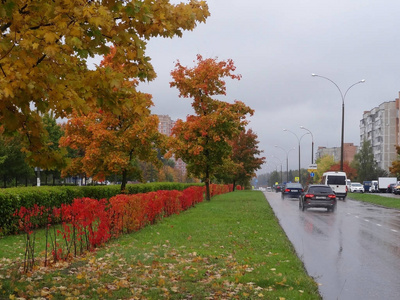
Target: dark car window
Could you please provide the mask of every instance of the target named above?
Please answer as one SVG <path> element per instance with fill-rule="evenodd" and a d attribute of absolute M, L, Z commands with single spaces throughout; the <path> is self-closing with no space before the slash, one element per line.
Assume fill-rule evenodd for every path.
<path fill-rule="evenodd" d="M 288 188 L 303 188 L 301 184 L 297 183 L 287 183 L 285 187 Z"/>
<path fill-rule="evenodd" d="M 314 193 L 333 194 L 333 190 L 330 187 L 326 186 L 327 187 L 323 186 L 316 186 L 314 187 L 310 187 L 308 191 L 308 193 Z"/>
<path fill-rule="evenodd" d="M 334 175 L 336 176 L 328 176 L 328 180 L 327 184 L 329 184 L 336 185 L 334 184 L 340 185 L 344 185 L 346 184 L 346 180 L 345 176 L 338 176 Z"/>

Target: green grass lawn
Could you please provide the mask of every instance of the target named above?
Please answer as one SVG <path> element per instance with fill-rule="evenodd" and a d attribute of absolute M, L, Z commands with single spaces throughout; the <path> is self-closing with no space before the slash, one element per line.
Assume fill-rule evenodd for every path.
<path fill-rule="evenodd" d="M 256 191 L 239 191 L 212 198 L 210 202 L 199 203 L 196 207 L 135 233 L 124 235 L 106 244 L 94 252 L 66 263 L 61 263 L 45 268 L 39 265 L 31 274 L 21 275 L 16 270 L 23 254 L 23 239 L 19 236 L 13 236 L 0 239 L 0 272 L 1 286 L 0 299 L 18 297 L 30 298 L 73 299 L 276 299 L 321 299 L 315 281 L 305 273 L 304 267 L 277 221 L 263 193 Z M 43 244 L 43 237 L 37 234 L 38 241 Z"/>
<path fill-rule="evenodd" d="M 389 197 L 382 196 L 371 193 L 348 193 L 348 198 L 361 201 L 370 203 L 390 208 L 400 209 L 400 200 L 399 198 Z"/>

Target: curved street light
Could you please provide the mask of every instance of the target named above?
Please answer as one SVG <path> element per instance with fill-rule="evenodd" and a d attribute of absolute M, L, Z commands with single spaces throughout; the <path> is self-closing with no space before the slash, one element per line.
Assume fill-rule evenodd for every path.
<path fill-rule="evenodd" d="M 312 132 L 308 129 L 303 126 L 300 126 L 300 128 L 305 130 L 309 132 L 311 134 L 312 142 L 311 158 L 311 164 L 314 164 L 314 160 L 313 156 L 314 152 L 313 153 L 314 149 L 314 141 Z"/>
<path fill-rule="evenodd" d="M 288 155 L 291 150 L 295 150 L 295 147 L 291 148 L 292 149 L 287 150 L 277 145 L 274 146 L 277 148 L 279 148 L 283 150 L 284 152 L 285 150 L 286 156 L 287 172 L 287 183 L 288 181 Z"/>
<path fill-rule="evenodd" d="M 332 80 L 326 77 L 319 75 L 312 73 L 314 74 L 310 74 L 314 77 L 319 77 L 327 80 L 334 84 L 339 91 L 342 99 L 342 119 L 341 138 L 341 155 L 340 170 L 343 171 L 343 161 L 344 141 L 344 102 L 347 92 L 354 86 L 358 84 L 366 82 L 365 81 L 365 79 L 363 79 L 353 84 L 348 88 L 344 94 L 342 92 L 338 85 Z"/>
<path fill-rule="evenodd" d="M 283 129 L 283 131 L 286 131 L 291 133 L 296 136 L 296 137 L 298 141 L 298 154 L 299 158 L 298 156 L 299 162 L 298 169 L 299 183 L 300 181 L 301 175 L 300 171 L 301 173 L 301 166 L 300 162 L 301 156 L 301 152 L 300 148 L 301 149 L 300 145 L 301 139 L 306 135 L 311 133 L 306 132 L 308 133 L 303 134 L 300 138 L 293 132 L 287 129 Z"/>

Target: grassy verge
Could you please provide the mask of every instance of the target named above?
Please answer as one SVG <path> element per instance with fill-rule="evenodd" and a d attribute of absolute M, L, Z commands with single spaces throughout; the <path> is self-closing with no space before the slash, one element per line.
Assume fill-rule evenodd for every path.
<path fill-rule="evenodd" d="M 400 199 L 396 198 L 387 197 L 374 194 L 364 193 L 363 194 L 359 193 L 348 193 L 348 198 L 361 201 L 379 205 L 384 206 L 390 208 L 400 209 Z"/>
<path fill-rule="evenodd" d="M 90 253 L 69 263 L 61 263 L 48 268 L 39 267 L 32 274 L 20 275 L 11 264 L 10 257 L 0 257 L 1 298 L 18 297 L 32 298 L 41 297 L 56 299 L 64 299 L 68 297 L 72 299 L 158 299 L 162 298 L 173 299 L 321 299 L 315 281 L 306 274 L 302 263 L 297 257 L 291 245 L 276 219 L 263 194 L 255 191 L 240 191 L 215 197 L 209 202 L 203 203 L 177 216 L 173 216 L 156 225 L 147 227 L 138 232 L 123 236 L 98 249 L 97 253 Z M 15 247 L 21 237 L 8 237 L 0 240 L 0 249 L 7 247 Z M 22 253 L 13 253 L 13 257 L 19 257 Z"/>

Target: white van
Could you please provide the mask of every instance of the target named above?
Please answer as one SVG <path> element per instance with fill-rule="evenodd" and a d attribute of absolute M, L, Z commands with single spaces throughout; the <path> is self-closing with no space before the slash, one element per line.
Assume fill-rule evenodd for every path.
<path fill-rule="evenodd" d="M 347 178 L 346 172 L 330 171 L 323 173 L 323 174 L 321 182 L 322 184 L 329 185 L 335 193 L 338 199 L 342 199 L 345 200 L 347 193 L 348 189 L 346 184 Z"/>

